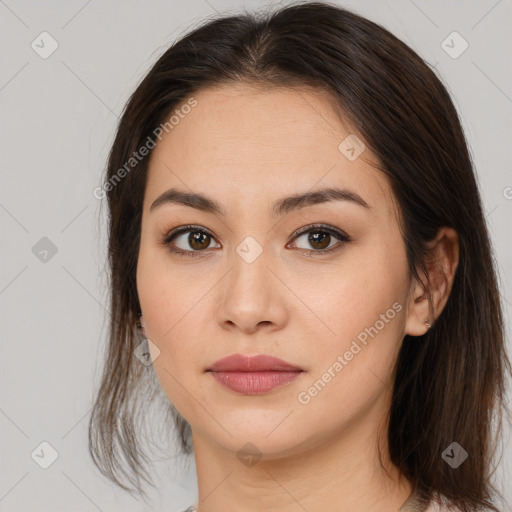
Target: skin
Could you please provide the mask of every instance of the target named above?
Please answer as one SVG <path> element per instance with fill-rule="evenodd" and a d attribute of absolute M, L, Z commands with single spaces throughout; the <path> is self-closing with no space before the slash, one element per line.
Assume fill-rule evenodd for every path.
<path fill-rule="evenodd" d="M 306 88 L 264 88 L 246 85 L 207 88 L 194 95 L 198 105 L 163 137 L 151 155 L 144 199 L 137 283 L 146 335 L 159 350 L 151 349 L 156 374 L 170 401 L 191 425 L 199 491 L 198 512 L 218 512 L 227 510 L 295 512 L 299 510 L 348 512 L 376 510 L 394 512 L 408 499 L 413 489 L 390 462 L 386 443 L 387 415 L 391 402 L 393 367 L 405 333 L 416 336 L 426 333 L 425 318 L 434 323 L 422 285 L 411 278 L 398 225 L 398 211 L 385 176 L 373 167 L 377 160 L 368 148 L 352 162 L 338 150 L 339 143 L 356 130 L 339 118 L 326 94 Z M 233 353 L 274 355 L 304 370 L 295 382 L 261 395 L 238 394 L 219 385 L 205 369 L 219 359 Z M 430 272 L 434 313 L 437 318 L 446 303 L 458 261 L 457 234 L 445 227 L 439 231 Z M 310 206 L 274 219 L 269 206 L 282 197 L 330 186 L 346 188 L 360 195 L 370 205 L 369 209 L 348 201 L 334 201 Z M 367 343 L 306 405 L 298 400 L 299 393 L 308 390 L 347 350 L 364 329 L 374 325 L 397 302 L 403 307 Z M 174 228 L 188 224 L 199 225 L 214 234 L 198 257 L 179 256 L 158 242 Z M 225 217 L 169 202 L 149 211 L 151 203 L 169 187 L 205 194 L 219 202 L 226 211 Z M 318 248 L 308 242 L 308 233 L 293 238 L 297 229 L 320 222 L 346 232 L 352 240 L 344 244 L 332 236 L 324 245 L 340 249 L 323 255 L 310 254 Z M 249 264 L 235 250 L 246 236 L 252 236 L 263 249 L 258 258 Z M 244 464 L 236 454 L 250 441 L 262 457 L 253 465 Z M 173 241 L 182 250 L 194 251 L 186 232 Z M 384 470 L 378 461 L 378 434 Z"/>

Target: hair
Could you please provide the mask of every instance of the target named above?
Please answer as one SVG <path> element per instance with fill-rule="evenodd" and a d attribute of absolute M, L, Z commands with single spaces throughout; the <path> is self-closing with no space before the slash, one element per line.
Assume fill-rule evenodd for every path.
<path fill-rule="evenodd" d="M 394 387 L 387 434 L 390 459 L 426 501 L 441 495 L 465 512 L 486 507 L 498 512 L 493 499 L 501 495 L 491 483 L 491 467 L 502 428 L 502 412 L 510 413 L 504 400 L 506 372 L 512 373 L 505 346 L 503 316 L 497 281 L 497 272 L 474 169 L 458 115 L 447 90 L 430 66 L 405 44 L 381 26 L 339 6 L 324 2 L 301 2 L 274 11 L 247 13 L 207 19 L 173 44 L 158 59 L 126 103 L 108 159 L 103 188 L 108 201 L 108 251 L 110 298 L 109 336 L 102 378 L 95 398 L 89 425 L 89 450 L 98 469 L 123 489 L 146 496 L 141 481 L 153 485 L 146 470 L 148 459 L 140 447 L 138 423 L 148 402 L 157 396 L 154 369 L 141 364 L 133 354 L 140 341 L 135 327 L 140 306 L 135 285 L 143 201 L 149 157 L 132 160 L 135 153 L 150 140 L 176 107 L 204 88 L 242 84 L 282 87 L 311 87 L 332 99 L 344 120 L 350 123 L 378 159 L 378 168 L 388 179 L 400 212 L 399 222 L 411 276 L 427 275 L 428 245 L 442 225 L 452 227 L 459 236 L 459 262 L 448 301 L 432 328 L 422 337 L 405 336 L 396 362 Z M 185 419 L 167 402 L 183 452 L 191 454 L 191 429 Z M 444 461 L 441 453 L 455 440 L 469 453 L 469 458 L 455 470 Z"/>

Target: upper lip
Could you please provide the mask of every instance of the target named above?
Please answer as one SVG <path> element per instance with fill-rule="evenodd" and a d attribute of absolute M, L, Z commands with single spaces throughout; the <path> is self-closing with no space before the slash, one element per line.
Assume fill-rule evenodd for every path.
<path fill-rule="evenodd" d="M 262 354 L 254 356 L 247 356 L 240 354 L 233 354 L 217 361 L 210 367 L 206 370 L 215 372 L 226 371 L 240 371 L 244 372 L 269 371 L 293 371 L 298 372 L 303 370 L 281 359 L 271 356 Z"/>

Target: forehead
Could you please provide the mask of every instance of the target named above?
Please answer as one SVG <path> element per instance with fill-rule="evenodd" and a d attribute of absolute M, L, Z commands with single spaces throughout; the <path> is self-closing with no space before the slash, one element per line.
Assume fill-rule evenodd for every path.
<path fill-rule="evenodd" d="M 313 158 L 320 150 L 333 145 L 336 151 L 339 137 L 353 131 L 348 123 L 339 116 L 332 97 L 325 92 L 311 88 L 281 87 L 245 84 L 227 84 L 201 90 L 192 95 L 198 104 L 186 115 L 182 116 L 179 122 L 171 131 L 174 135 L 172 145 L 177 145 L 185 139 L 205 151 L 215 151 L 221 154 L 228 153 L 234 160 L 239 152 L 268 148 L 273 150 L 273 154 L 262 150 L 259 155 L 263 159 L 270 158 L 275 154 L 287 153 L 291 156 L 299 150 L 301 158 Z M 178 112 L 185 102 L 175 108 Z M 229 139 L 230 145 L 224 144 Z"/>
<path fill-rule="evenodd" d="M 230 203 L 236 191 L 236 199 L 254 203 L 258 197 L 279 196 L 326 186 L 340 186 L 353 189 L 371 202 L 393 202 L 390 188 L 384 175 L 376 169 L 377 160 L 367 147 L 357 159 L 349 159 L 342 150 L 356 138 L 363 139 L 340 114 L 334 104 L 333 97 L 322 91 L 309 88 L 279 88 L 237 84 L 218 86 L 198 91 L 193 96 L 197 105 L 183 113 L 180 109 L 184 102 L 173 109 L 177 122 L 164 134 L 151 154 L 147 184 L 147 203 L 167 188 L 179 186 L 216 196 L 220 202 Z"/>

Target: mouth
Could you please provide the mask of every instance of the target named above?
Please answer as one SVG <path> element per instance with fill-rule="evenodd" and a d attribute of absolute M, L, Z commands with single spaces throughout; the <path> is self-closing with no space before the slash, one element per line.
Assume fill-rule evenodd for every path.
<path fill-rule="evenodd" d="M 240 354 L 236 354 L 219 360 L 207 370 L 215 379 L 218 383 L 231 390 L 242 394 L 253 395 L 266 393 L 276 388 L 290 384 L 298 378 L 305 371 L 300 368 L 278 358 L 266 355 L 258 355 L 251 357 Z"/>

